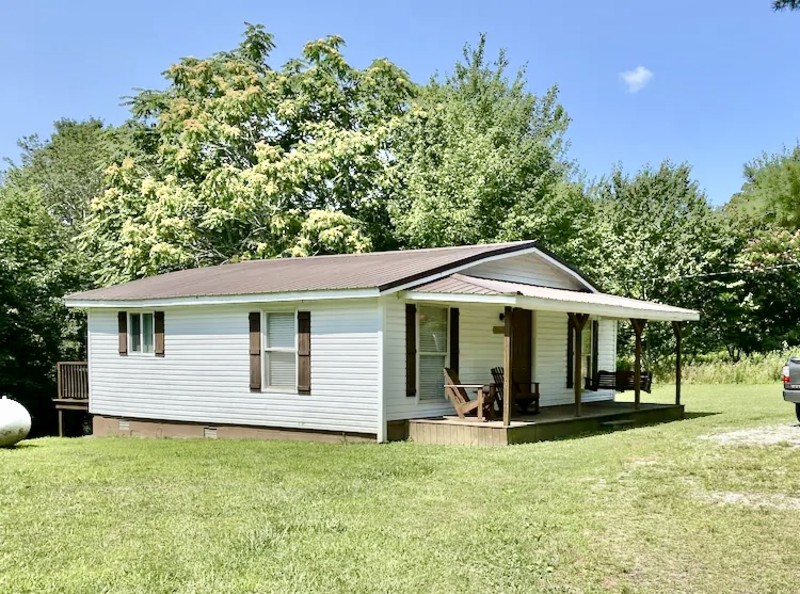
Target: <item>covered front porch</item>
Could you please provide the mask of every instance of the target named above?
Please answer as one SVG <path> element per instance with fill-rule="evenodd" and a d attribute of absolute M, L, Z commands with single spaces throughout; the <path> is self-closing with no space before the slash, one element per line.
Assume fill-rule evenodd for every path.
<path fill-rule="evenodd" d="M 469 344 L 458 343 L 458 327 L 452 342 L 459 345 L 449 362 L 475 361 L 475 353 L 465 350 L 490 350 L 500 365 L 500 381 L 484 382 L 485 375 L 475 374 L 475 365 L 466 365 L 460 382 L 445 378 L 445 388 L 456 413 L 408 421 L 408 436 L 416 442 L 445 444 L 505 445 L 550 439 L 628 425 L 655 423 L 683 418 L 681 399 L 681 346 L 684 321 L 699 319 L 695 311 L 595 292 L 560 289 L 457 275 L 409 291 L 405 298 L 419 304 L 447 304 L 452 309 L 478 306 L 499 311 L 491 334 L 502 335 L 502 343 L 489 339 L 483 326 L 484 343 L 473 338 Z M 675 404 L 644 403 L 642 392 L 650 392 L 651 377 L 642 367 L 642 338 L 646 325 L 653 322 L 668 323 L 676 336 Z M 629 321 L 634 335 L 634 362 L 632 370 L 623 372 L 616 369 L 616 327 L 621 320 Z M 464 407 L 475 411 L 473 416 L 462 414 L 457 402 L 459 390 L 496 403 L 493 407 Z M 538 390 L 542 381 L 541 404 L 538 414 L 529 414 L 518 402 Z M 630 401 L 616 401 L 615 393 L 628 390 Z M 598 346 L 598 335 L 602 336 L 603 346 Z"/>

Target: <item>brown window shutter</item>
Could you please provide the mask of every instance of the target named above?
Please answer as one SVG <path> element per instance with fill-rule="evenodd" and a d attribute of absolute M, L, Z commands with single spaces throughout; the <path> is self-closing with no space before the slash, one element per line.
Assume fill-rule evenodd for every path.
<path fill-rule="evenodd" d="M 416 344 L 417 340 L 416 333 L 416 304 L 406 304 L 406 396 L 411 397 L 416 396 L 416 378 L 417 374 L 416 355 Z"/>
<path fill-rule="evenodd" d="M 310 394 L 311 390 L 311 331 L 310 312 L 306 311 L 298 311 L 297 315 L 298 327 L 298 392 L 301 394 Z"/>
<path fill-rule="evenodd" d="M 250 388 L 251 391 L 261 391 L 261 380 L 261 312 L 251 312 L 249 315 L 249 332 Z"/>
<path fill-rule="evenodd" d="M 450 325 L 449 329 L 450 341 L 449 347 L 450 353 L 450 368 L 457 372 L 459 368 L 459 325 L 460 313 L 458 308 L 450 308 Z"/>
<path fill-rule="evenodd" d="M 154 352 L 156 357 L 165 357 L 165 351 L 164 330 L 165 326 L 164 311 L 156 311 L 154 314 L 154 332 L 155 336 L 154 345 Z"/>
<path fill-rule="evenodd" d="M 118 311 L 118 350 L 120 356 L 127 356 L 128 352 L 128 332 L 127 328 L 128 324 L 128 317 L 126 311 Z"/>
<path fill-rule="evenodd" d="M 567 329 L 567 348 L 566 381 L 566 388 L 573 388 L 574 360 L 575 357 L 574 352 L 574 340 L 575 336 L 572 322 L 570 318 L 568 318 Z"/>
<path fill-rule="evenodd" d="M 592 323 L 591 329 L 592 335 L 592 346 L 591 359 L 592 363 L 591 376 L 593 378 L 597 377 L 598 371 L 599 337 L 599 322 L 595 320 Z"/>

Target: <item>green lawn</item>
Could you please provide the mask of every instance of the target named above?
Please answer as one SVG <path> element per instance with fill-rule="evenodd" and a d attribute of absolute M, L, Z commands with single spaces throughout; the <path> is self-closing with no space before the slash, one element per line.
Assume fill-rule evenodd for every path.
<path fill-rule="evenodd" d="M 730 445 L 698 437 L 748 428 L 794 424 L 794 408 L 781 400 L 779 385 L 765 386 L 685 386 L 684 399 L 692 418 L 685 421 L 567 440 L 497 449 L 423 446 L 410 443 L 341 446 L 287 442 L 158 440 L 105 438 L 32 440 L 12 450 L 0 450 L 0 592 L 149 592 L 796 592 L 800 581 L 800 451 L 788 445 Z M 672 398 L 667 389 L 654 394 L 658 400 Z"/>

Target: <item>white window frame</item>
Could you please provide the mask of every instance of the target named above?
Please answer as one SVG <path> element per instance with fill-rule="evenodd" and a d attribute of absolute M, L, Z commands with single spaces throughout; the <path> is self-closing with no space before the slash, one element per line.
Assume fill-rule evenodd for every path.
<path fill-rule="evenodd" d="M 445 363 L 445 367 L 449 366 L 451 345 L 450 342 L 450 329 L 451 321 L 450 306 L 437 303 L 417 303 L 415 319 L 416 331 L 416 404 L 440 403 L 438 399 L 433 397 L 427 398 L 423 398 L 421 387 L 421 357 L 426 355 L 433 356 L 440 356 L 444 355 Z M 422 352 L 420 346 L 421 342 L 420 319 L 421 310 L 423 307 L 430 308 L 444 309 L 446 313 L 446 330 L 445 335 L 447 347 L 446 352 Z M 444 375 L 442 372 L 442 386 L 445 382 Z M 445 402 L 447 399 L 445 395 L 440 402 Z"/>
<path fill-rule="evenodd" d="M 128 319 L 127 324 L 128 353 L 132 355 L 149 357 L 155 355 L 155 311 L 147 310 L 131 311 L 127 312 Z M 143 315 L 150 315 L 152 319 L 152 339 L 151 343 L 152 347 L 152 351 L 144 351 L 144 330 Z M 139 316 L 140 320 L 139 325 L 139 336 L 140 350 L 133 350 L 133 336 L 132 332 L 133 326 L 132 320 L 133 316 Z"/>
<path fill-rule="evenodd" d="M 272 309 L 261 312 L 261 347 L 262 384 L 262 392 L 271 392 L 285 394 L 298 394 L 298 375 L 299 371 L 298 350 L 298 318 L 297 309 Z M 271 378 L 269 372 L 269 352 L 293 352 L 295 356 L 295 371 L 294 384 L 292 387 L 284 386 L 274 386 L 270 384 Z M 293 328 L 294 344 L 293 348 L 281 347 L 270 347 L 268 337 L 268 316 L 272 314 L 291 314 L 293 318 Z"/>

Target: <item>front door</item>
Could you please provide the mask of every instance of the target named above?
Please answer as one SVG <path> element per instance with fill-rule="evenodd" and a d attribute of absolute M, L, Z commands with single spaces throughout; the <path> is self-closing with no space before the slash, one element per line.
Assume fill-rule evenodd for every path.
<path fill-rule="evenodd" d="M 512 382 L 525 385 L 533 381 L 533 373 L 532 316 L 532 310 L 516 308 L 512 312 L 512 333 L 511 350 Z"/>

